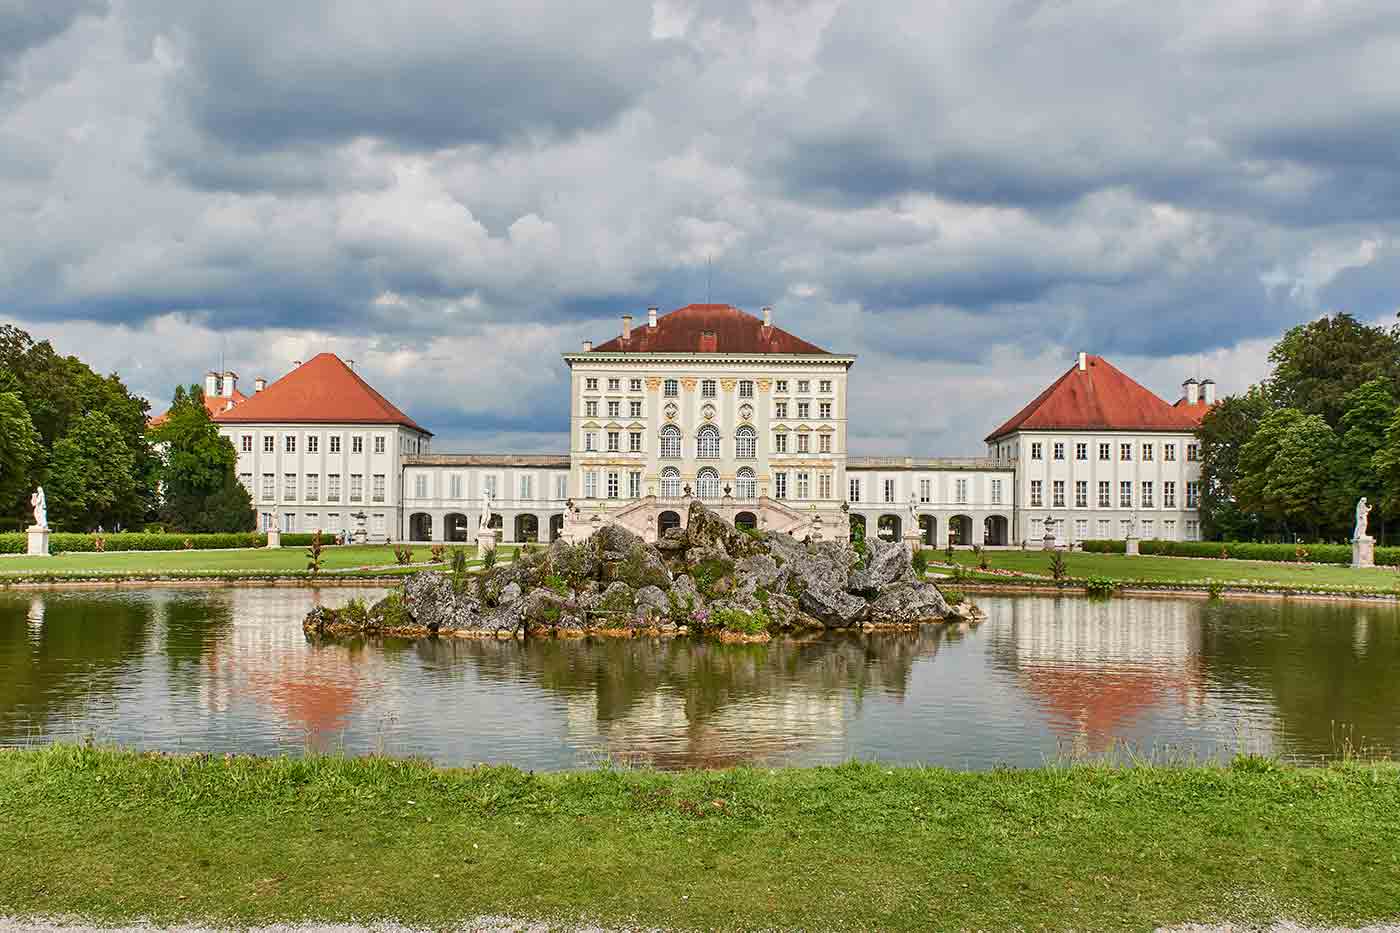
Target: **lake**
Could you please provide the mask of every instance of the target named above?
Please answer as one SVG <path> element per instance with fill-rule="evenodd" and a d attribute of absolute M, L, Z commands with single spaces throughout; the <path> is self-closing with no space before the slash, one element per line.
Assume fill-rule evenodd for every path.
<path fill-rule="evenodd" d="M 976 769 L 1038 765 L 1058 757 L 1137 753 L 1172 760 L 1226 757 L 1247 750 L 1313 763 L 1352 750 L 1392 757 L 1400 746 L 1400 610 L 1389 604 L 977 595 L 988 619 L 974 629 L 928 627 L 919 634 L 830 635 L 752 646 L 689 640 L 405 640 L 313 642 L 302 633 L 299 620 L 318 600 L 333 607 L 379 590 L 256 588 L 142 590 L 0 592 L 0 745 L 84 740 L 174 751 L 301 753 L 308 750 L 424 756 L 442 764 L 505 762 L 532 769 L 584 768 L 608 760 L 661 767 L 835 763 L 854 758 Z"/>

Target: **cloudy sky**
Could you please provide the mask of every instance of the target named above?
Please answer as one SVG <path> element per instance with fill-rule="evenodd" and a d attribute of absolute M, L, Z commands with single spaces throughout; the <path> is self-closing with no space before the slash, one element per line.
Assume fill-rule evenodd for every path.
<path fill-rule="evenodd" d="M 1400 23 L 1391 0 L 925 0 L 921 1 L 563 0 L 0 0 L 0 316 L 122 377 L 161 408 L 177 381 L 193 382 L 223 358 L 249 382 L 324 349 L 355 359 L 362 374 L 438 435 L 437 449 L 562 450 L 566 443 L 565 371 L 557 354 L 615 335 L 620 314 L 705 300 L 775 308 L 776 323 L 832 350 L 859 354 L 850 396 L 855 453 L 979 454 L 980 438 L 1087 350 L 1105 355 L 1169 399 L 1187 375 L 1212 376 L 1229 392 L 1265 374 L 1267 346 L 1287 327 L 1333 309 L 1393 321 L 1400 265 Z"/>

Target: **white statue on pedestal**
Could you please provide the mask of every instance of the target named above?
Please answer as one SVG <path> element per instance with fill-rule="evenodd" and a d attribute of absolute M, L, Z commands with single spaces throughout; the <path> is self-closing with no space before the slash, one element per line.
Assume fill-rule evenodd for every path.
<path fill-rule="evenodd" d="M 1366 497 L 1361 497 L 1356 505 L 1355 518 L 1355 524 L 1353 538 L 1354 541 L 1360 541 L 1367 537 L 1368 523 L 1368 517 L 1371 507 L 1368 505 Z"/>
<path fill-rule="evenodd" d="M 31 505 L 33 506 L 34 526 L 37 528 L 47 528 L 47 514 L 46 497 L 42 486 L 39 486 L 31 496 Z"/>
<path fill-rule="evenodd" d="M 492 506 L 493 502 L 491 493 L 488 490 L 484 495 L 484 500 L 483 511 L 479 519 L 479 528 L 486 529 L 489 525 L 492 512 Z"/>

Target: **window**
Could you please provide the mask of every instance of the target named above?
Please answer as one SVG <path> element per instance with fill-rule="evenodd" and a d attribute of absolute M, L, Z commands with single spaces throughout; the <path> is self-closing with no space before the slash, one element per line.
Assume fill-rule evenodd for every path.
<path fill-rule="evenodd" d="M 1154 519 L 1146 518 L 1141 521 L 1140 537 L 1151 540 L 1155 538 Z"/>
<path fill-rule="evenodd" d="M 1195 462 L 1199 461 L 1199 444 L 1195 443 L 1189 443 L 1186 448 L 1186 458 L 1188 462 Z"/>
<path fill-rule="evenodd" d="M 788 391 L 788 381 L 784 379 L 777 379 L 775 385 L 775 392 L 781 394 L 786 394 Z"/>
<path fill-rule="evenodd" d="M 568 489 L 568 477 L 565 475 L 555 475 L 555 494 L 554 498 L 557 500 L 564 500 L 568 498 L 567 487 Z"/>
<path fill-rule="evenodd" d="M 633 400 L 629 402 L 629 416 L 634 419 L 642 417 L 642 402 L 639 400 Z"/>
<path fill-rule="evenodd" d="M 296 513 L 283 513 L 282 531 L 289 533 L 295 532 L 296 527 Z"/>
<path fill-rule="evenodd" d="M 884 496 L 883 501 L 887 503 L 891 503 L 895 502 L 895 481 L 892 479 L 885 479 L 883 486 Z"/>
<path fill-rule="evenodd" d="M 352 454 L 361 454 L 363 451 L 363 436 L 352 436 Z"/>
<path fill-rule="evenodd" d="M 736 481 L 736 496 L 742 500 L 750 500 L 756 498 L 756 481 L 755 474 L 752 468 L 745 467 L 737 470 Z"/>
<path fill-rule="evenodd" d="M 819 381 L 819 391 L 822 393 L 830 393 L 832 390 L 833 384 L 832 380 L 824 379 Z"/>
<path fill-rule="evenodd" d="M 1122 443 L 1120 446 L 1120 461 L 1132 461 L 1132 443 Z"/>
<path fill-rule="evenodd" d="M 1191 509 L 1199 508 L 1199 497 L 1200 483 L 1196 481 L 1190 481 L 1186 483 L 1186 508 Z"/>
<path fill-rule="evenodd" d="M 1088 443 L 1076 443 L 1076 461 L 1088 461 Z"/>
<path fill-rule="evenodd" d="M 1056 442 L 1053 446 L 1053 458 L 1057 461 L 1063 461 L 1065 458 L 1065 444 L 1062 442 Z"/>
<path fill-rule="evenodd" d="M 857 478 L 850 478 L 848 481 L 848 500 L 851 502 L 861 502 L 861 480 Z"/>
<path fill-rule="evenodd" d="M 593 499 L 597 498 L 597 475 L 596 471 L 586 471 L 584 474 L 584 494 L 586 499 Z"/>
<path fill-rule="evenodd" d="M 454 473 L 449 475 L 449 497 L 455 500 L 461 500 L 464 496 L 464 478 L 462 474 Z"/>
<path fill-rule="evenodd" d="M 806 394 L 810 392 L 810 380 L 799 380 L 797 384 L 797 391 L 801 394 Z"/>
<path fill-rule="evenodd" d="M 240 473 L 238 478 L 240 483 L 248 492 L 250 496 L 253 494 L 253 475 L 250 473 Z"/>
<path fill-rule="evenodd" d="M 752 399 L 754 396 L 754 384 L 752 380 L 741 380 L 738 384 L 738 396 L 742 399 Z"/>
<path fill-rule="evenodd" d="M 1186 540 L 1194 541 L 1199 539 L 1199 525 L 1198 521 L 1192 520 L 1185 521 L 1185 534 Z"/>
<path fill-rule="evenodd" d="M 1141 506 L 1144 508 L 1150 508 L 1154 507 L 1154 490 L 1152 481 L 1143 481 L 1141 492 Z"/>
<path fill-rule="evenodd" d="M 1099 481 L 1098 486 L 1098 506 L 1101 508 L 1107 508 L 1111 507 L 1111 485 L 1109 481 Z"/>
<path fill-rule="evenodd" d="M 621 391 L 621 382 L 620 378 L 608 378 L 608 391 L 613 392 Z"/>
<path fill-rule="evenodd" d="M 787 472 L 776 472 L 774 475 L 774 484 L 775 498 L 781 500 L 787 499 Z"/>
<path fill-rule="evenodd" d="M 660 457 L 675 459 L 681 457 L 681 440 L 682 436 L 679 428 L 673 425 L 667 425 L 660 431 Z"/>
<path fill-rule="evenodd" d="M 628 474 L 628 498 L 635 499 L 640 498 L 641 494 L 641 479 L 642 475 L 640 471 L 630 471 Z"/>
<path fill-rule="evenodd" d="M 810 402 L 804 401 L 799 401 L 797 404 L 797 418 L 805 420 L 810 418 Z"/>
<path fill-rule="evenodd" d="M 1061 480 L 1054 480 L 1052 486 L 1052 507 L 1061 508 L 1065 508 L 1065 481 Z"/>
<path fill-rule="evenodd" d="M 1176 459 L 1176 445 L 1173 443 L 1165 443 L 1163 450 L 1164 455 L 1163 459 L 1168 462 L 1174 462 Z"/>
<path fill-rule="evenodd" d="M 241 451 L 245 453 L 249 453 L 253 452 L 253 435 L 241 435 Z"/>
<path fill-rule="evenodd" d="M 1132 485 L 1131 481 L 1121 481 L 1120 486 L 1120 507 L 1128 508 L 1132 506 Z"/>
<path fill-rule="evenodd" d="M 1039 507 L 1043 506 L 1043 484 L 1041 480 L 1031 480 L 1030 503 L 1032 507 Z"/>
<path fill-rule="evenodd" d="M 664 396 L 670 398 L 674 398 L 679 396 L 679 382 L 675 379 L 666 379 L 664 382 Z"/>
<path fill-rule="evenodd" d="M 819 474 L 819 492 L 818 497 L 823 500 L 828 500 L 832 498 L 832 489 L 833 481 L 832 474 L 826 472 Z"/>
<path fill-rule="evenodd" d="M 827 401 L 819 402 L 819 418 L 828 420 L 832 418 L 832 403 Z"/>
<path fill-rule="evenodd" d="M 597 450 L 597 433 L 589 431 L 584 433 L 584 448 L 585 452 L 592 452 Z"/>
<path fill-rule="evenodd" d="M 788 453 L 787 434 L 783 433 L 774 434 L 774 453 Z"/>
<path fill-rule="evenodd" d="M 354 502 L 359 502 L 363 501 L 363 474 L 350 474 L 349 501 Z"/>
<path fill-rule="evenodd" d="M 428 477 L 424 474 L 416 474 L 414 478 L 414 493 L 416 498 L 426 498 L 428 495 Z"/>
<path fill-rule="evenodd" d="M 1173 481 L 1164 481 L 1163 486 L 1163 506 L 1166 508 L 1176 508 L 1176 483 Z"/>
<path fill-rule="evenodd" d="M 295 435 L 286 435 L 284 438 L 284 453 L 295 453 L 297 448 L 297 439 Z"/>
<path fill-rule="evenodd" d="M 608 418 L 616 418 L 620 417 L 620 401 L 609 401 L 607 404 Z"/>
<path fill-rule="evenodd" d="M 797 451 L 800 453 L 810 453 L 810 435 L 806 434 L 799 434 L 797 437 Z"/>
<path fill-rule="evenodd" d="M 265 435 L 263 439 L 263 451 L 266 453 L 275 453 L 275 437 L 271 435 Z"/>
<path fill-rule="evenodd" d="M 386 450 L 386 443 L 384 435 L 376 435 L 374 438 L 374 454 L 384 454 Z"/>
<path fill-rule="evenodd" d="M 332 454 L 337 454 L 341 453 L 341 437 L 338 435 L 331 435 L 329 438 L 329 452 Z"/>
<path fill-rule="evenodd" d="M 1097 522 L 1097 534 L 1100 539 L 1108 539 L 1111 533 L 1111 523 L 1109 519 L 1099 519 Z"/>
<path fill-rule="evenodd" d="M 661 496 L 667 498 L 677 498 L 681 496 L 681 484 L 679 471 L 673 467 L 667 467 L 661 471 Z"/>
<path fill-rule="evenodd" d="M 969 481 L 965 478 L 960 478 L 955 481 L 955 502 L 961 504 L 966 504 L 968 500 Z"/>
<path fill-rule="evenodd" d="M 310 454 L 315 454 L 319 453 L 319 435 L 309 435 L 306 440 L 306 452 Z"/>
<path fill-rule="evenodd" d="M 1031 446 L 1031 460 L 1043 460 L 1043 445 L 1039 442 L 1033 442 Z"/>
<path fill-rule="evenodd" d="M 319 513 L 306 513 L 304 517 L 305 523 L 305 529 L 313 531 L 318 531 L 323 528 L 320 522 Z"/>
<path fill-rule="evenodd" d="M 483 487 L 484 495 L 494 499 L 496 498 L 498 489 L 497 478 L 496 474 L 489 474 L 483 477 Z"/>
<path fill-rule="evenodd" d="M 519 478 L 519 499 L 527 501 L 533 499 L 533 476 L 529 475 L 521 475 Z"/>
<path fill-rule="evenodd" d="M 710 379 L 706 379 L 701 381 L 701 392 L 702 398 L 712 399 L 717 397 L 717 385 L 716 380 Z"/>
<path fill-rule="evenodd" d="M 1120 522 L 1120 537 L 1125 538 L 1129 537 L 1132 533 L 1132 521 L 1129 519 L 1122 519 Z"/>
<path fill-rule="evenodd" d="M 1075 482 L 1075 508 L 1087 508 L 1088 502 L 1088 482 L 1080 480 Z"/>
<path fill-rule="evenodd" d="M 642 391 L 643 384 L 642 383 L 642 379 L 638 378 L 632 378 L 629 382 L 629 390 L 632 392 L 638 392 Z"/>
<path fill-rule="evenodd" d="M 1163 538 L 1167 540 L 1177 540 L 1176 520 L 1166 520 L 1163 522 L 1164 528 Z"/>
<path fill-rule="evenodd" d="M 283 487 L 283 499 L 286 501 L 295 501 L 297 498 L 297 475 L 292 473 L 284 474 Z"/>
<path fill-rule="evenodd" d="M 597 401 L 590 400 L 585 402 L 585 417 L 594 418 L 598 416 L 598 405 Z"/>
<path fill-rule="evenodd" d="M 319 499 L 319 475 L 315 474 L 307 474 L 305 478 L 305 499 L 309 501 L 315 501 Z"/>
<path fill-rule="evenodd" d="M 264 473 L 262 476 L 262 481 L 261 498 L 265 500 L 271 500 L 275 498 L 275 478 L 273 473 Z"/>
<path fill-rule="evenodd" d="M 607 448 L 608 452 L 620 452 L 620 431 L 607 431 Z"/>
<path fill-rule="evenodd" d="M 788 402 L 777 402 L 775 405 L 775 418 L 780 419 L 786 419 L 788 416 Z"/>
<path fill-rule="evenodd" d="M 800 500 L 807 500 L 810 496 L 810 474 L 805 471 L 800 471 L 796 473 L 796 498 Z"/>
<path fill-rule="evenodd" d="M 991 504 L 999 505 L 1002 504 L 1002 480 L 998 479 L 992 479 L 990 483 L 990 498 Z"/>
<path fill-rule="evenodd" d="M 720 484 L 718 472 L 711 468 L 703 468 L 697 475 L 697 494 L 702 499 L 715 499 L 720 497 Z"/>
<path fill-rule="evenodd" d="M 1154 458 L 1154 445 L 1150 443 L 1144 443 L 1142 446 L 1142 460 L 1145 462 L 1151 462 Z"/>
<path fill-rule="evenodd" d="M 931 502 L 931 480 L 927 478 L 921 478 L 919 481 L 919 502 L 927 504 Z"/>
<path fill-rule="evenodd" d="M 1108 443 L 1100 443 L 1098 446 L 1098 459 L 1101 461 L 1109 461 L 1111 457 L 1111 445 Z"/>
<path fill-rule="evenodd" d="M 608 499 L 617 499 L 620 495 L 620 477 L 618 472 L 614 471 L 609 471 L 606 475 L 606 495 Z"/>
<path fill-rule="evenodd" d="M 1084 540 L 1088 535 L 1088 519 L 1077 519 L 1075 522 L 1075 535 L 1077 540 Z"/>
<path fill-rule="evenodd" d="M 589 377 L 585 379 L 585 385 L 586 391 L 598 391 L 599 382 L 596 377 Z"/>
<path fill-rule="evenodd" d="M 377 502 L 384 502 L 386 491 L 386 478 L 385 474 L 374 474 L 372 478 L 372 501 Z"/>
<path fill-rule="evenodd" d="M 718 459 L 720 455 L 720 433 L 717 427 L 710 425 L 705 425 L 697 433 L 697 458 L 704 459 Z"/>
<path fill-rule="evenodd" d="M 821 453 L 830 453 L 832 450 L 832 439 L 830 434 L 821 434 L 819 437 L 819 449 Z"/>
<path fill-rule="evenodd" d="M 735 440 L 736 445 L 735 452 L 736 459 L 756 459 L 756 445 L 757 433 L 754 428 L 747 426 L 742 426 L 736 431 Z"/>
<path fill-rule="evenodd" d="M 643 434 L 639 431 L 633 431 L 629 433 L 629 452 L 638 453 L 642 452 L 642 442 Z"/>

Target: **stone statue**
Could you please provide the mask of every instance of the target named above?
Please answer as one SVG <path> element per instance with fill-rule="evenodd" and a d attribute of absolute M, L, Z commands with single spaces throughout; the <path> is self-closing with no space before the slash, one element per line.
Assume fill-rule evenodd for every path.
<path fill-rule="evenodd" d="M 1354 541 L 1360 541 L 1367 537 L 1368 523 L 1368 517 L 1371 507 L 1368 505 L 1366 497 L 1361 497 L 1356 505 L 1355 518 L 1355 524 L 1353 538 Z"/>
<path fill-rule="evenodd" d="M 911 520 L 911 524 L 917 524 L 917 500 L 915 494 L 911 491 L 909 498 L 908 505 L 908 509 Z"/>
<path fill-rule="evenodd" d="M 31 496 L 31 504 L 33 507 L 34 525 L 38 528 L 47 528 L 47 512 L 46 497 L 42 486 L 39 486 Z"/>
<path fill-rule="evenodd" d="M 479 519 L 479 528 L 486 528 L 489 526 L 493 502 L 491 493 L 488 490 L 483 497 L 484 502 L 483 507 L 483 511 Z"/>

